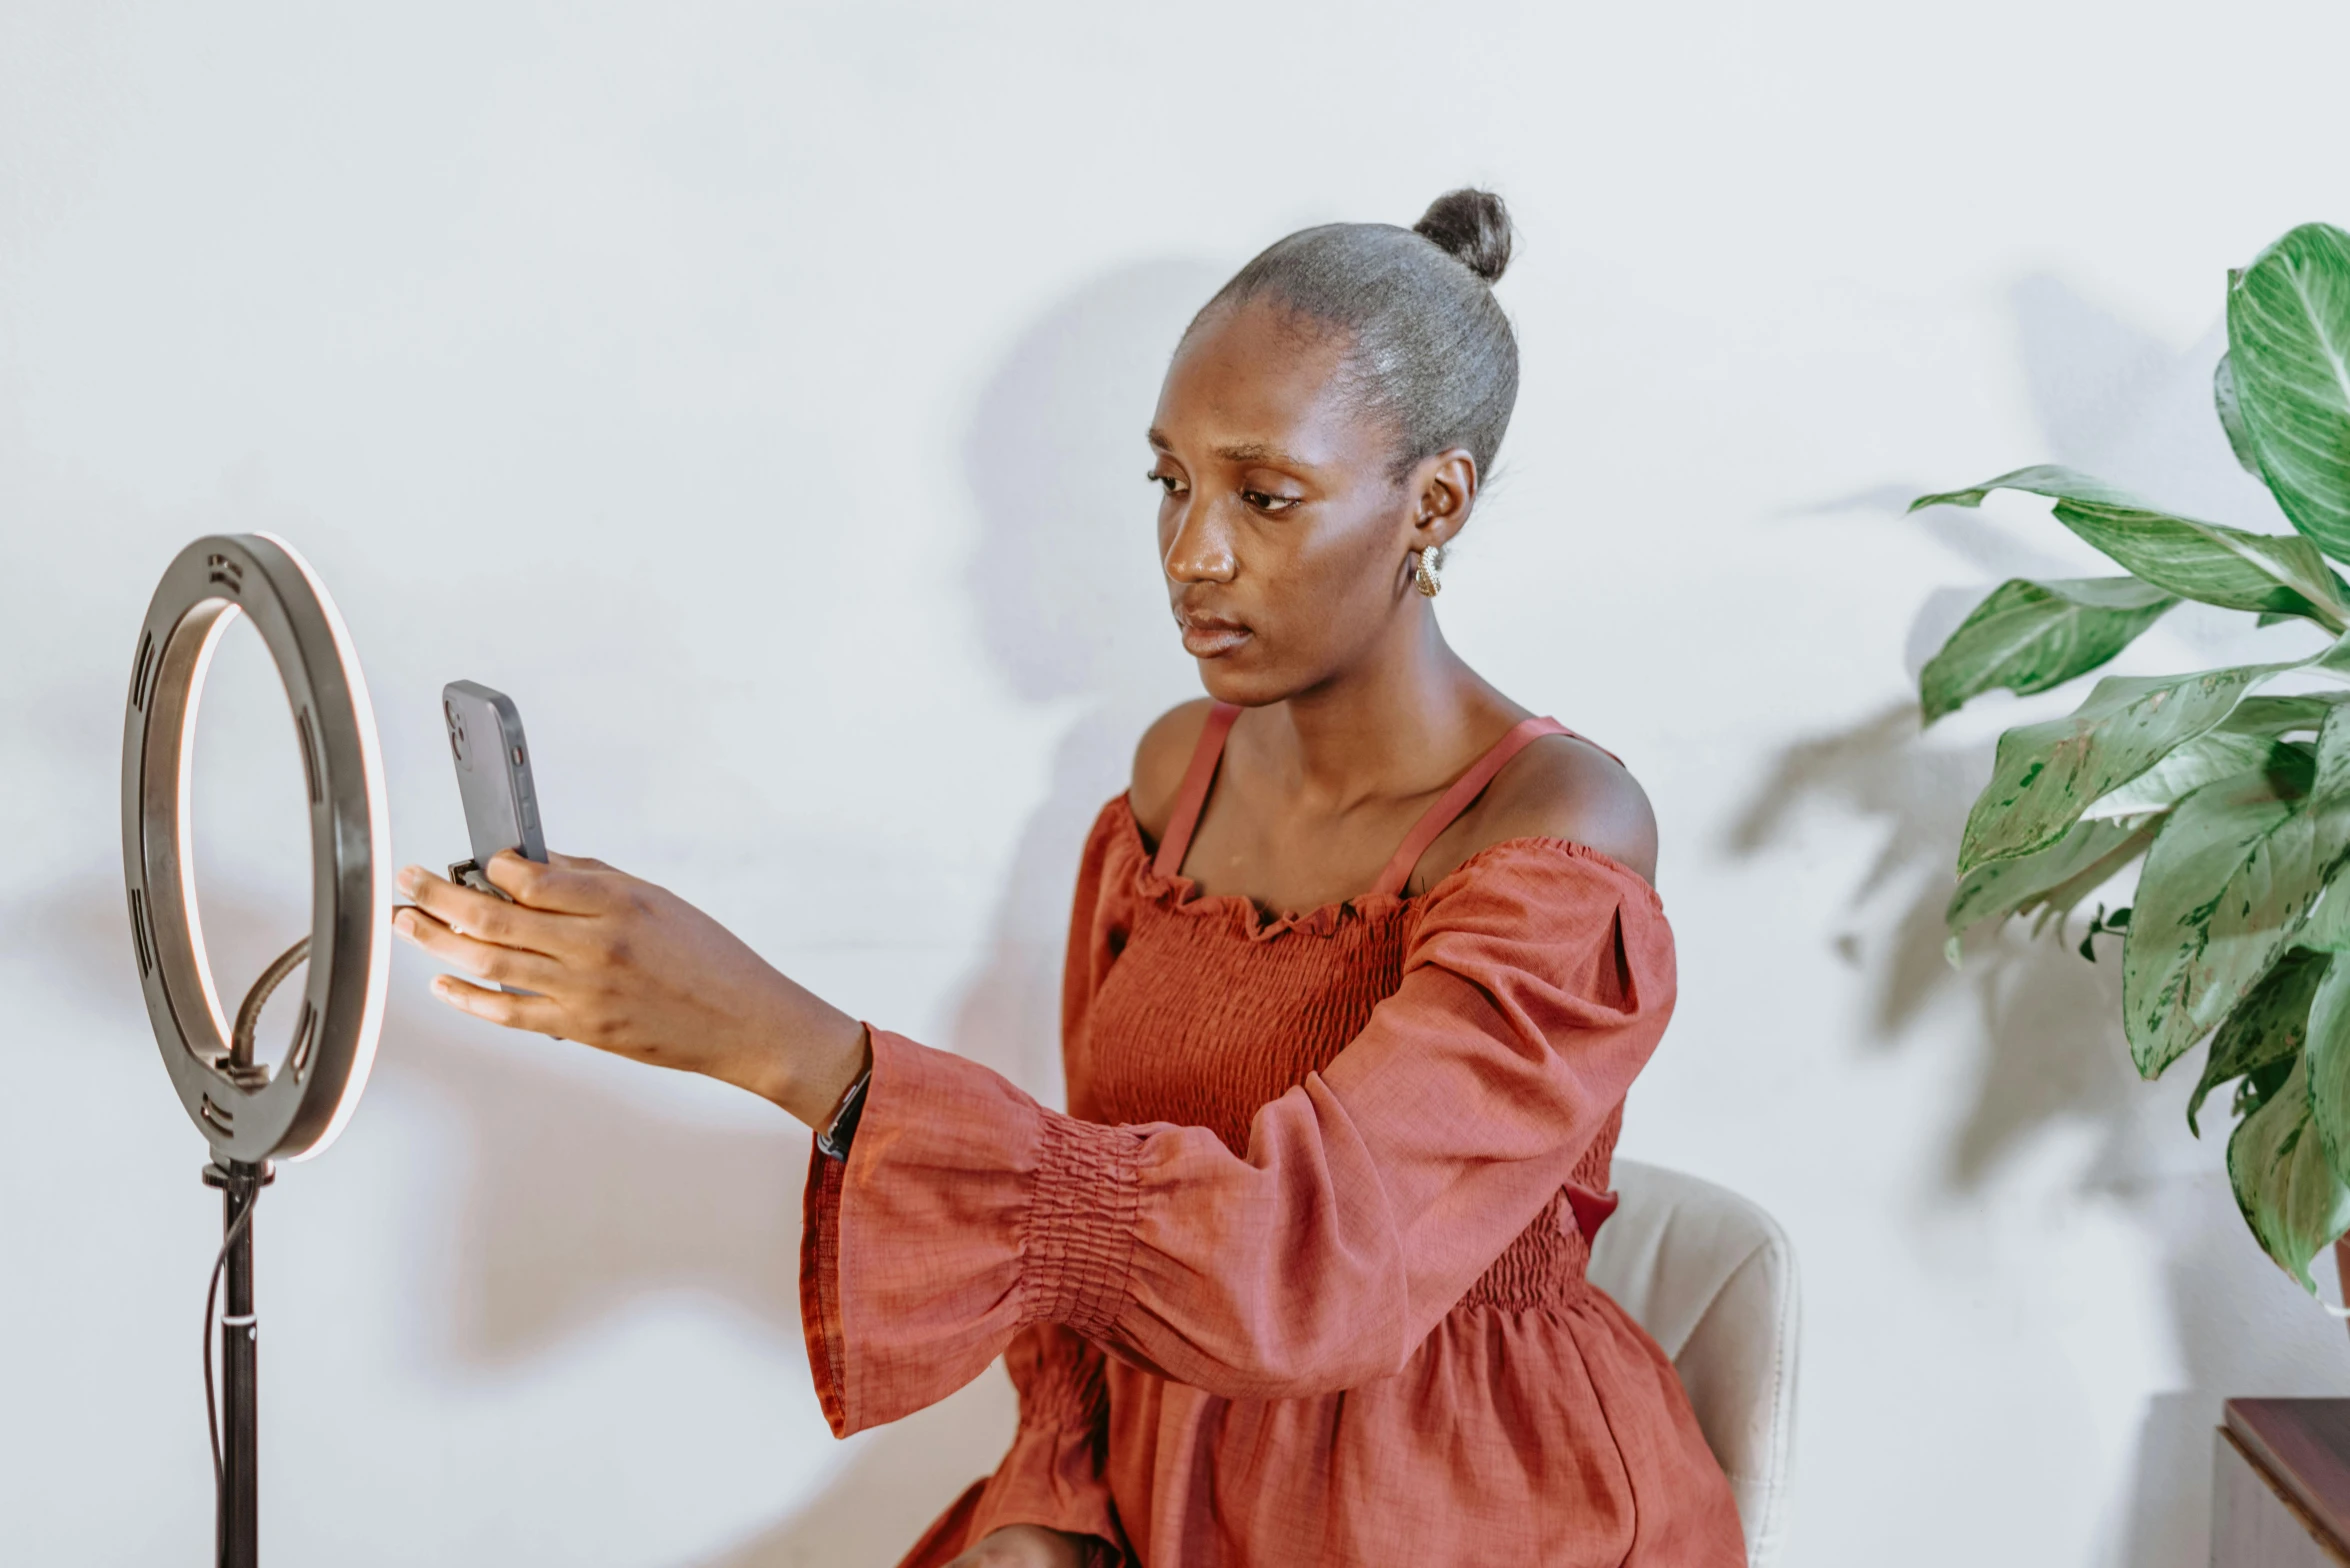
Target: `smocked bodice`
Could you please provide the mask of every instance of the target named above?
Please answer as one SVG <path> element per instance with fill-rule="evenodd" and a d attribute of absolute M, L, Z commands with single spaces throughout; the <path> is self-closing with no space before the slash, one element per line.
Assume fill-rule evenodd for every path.
<path fill-rule="evenodd" d="M 1133 879 L 1116 956 L 1097 988 L 1083 1039 L 1070 1042 L 1072 1111 L 1093 1120 L 1125 1124 L 1169 1123 L 1210 1128 L 1234 1153 L 1244 1153 L 1256 1111 L 1325 1067 L 1363 1030 L 1377 1004 L 1397 991 L 1426 898 L 1375 894 L 1294 917 L 1267 919 L 1244 898 L 1198 895 L 1189 879 L 1155 871 L 1129 807 L 1122 799 L 1107 810 L 1119 816 L 1103 877 Z M 1526 1228 L 1462 1300 L 1462 1307 L 1558 1305 L 1579 1295 L 1590 1250 L 1568 1193 L 1605 1194 L 1621 1106 L 1609 1116 L 1552 1206 Z"/>

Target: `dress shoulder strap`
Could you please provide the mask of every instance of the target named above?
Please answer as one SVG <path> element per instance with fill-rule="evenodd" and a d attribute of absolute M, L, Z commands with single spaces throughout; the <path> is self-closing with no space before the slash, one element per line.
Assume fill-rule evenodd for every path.
<path fill-rule="evenodd" d="M 1412 873 L 1433 842 L 1476 800 L 1502 768 L 1527 745 L 1544 735 L 1563 734 L 1582 739 L 1552 717 L 1534 717 L 1517 724 L 1451 785 L 1414 826 L 1384 870 L 1374 890 L 1374 895 L 1401 895 Z"/>
<path fill-rule="evenodd" d="M 1161 876 L 1178 876 L 1218 768 L 1226 737 L 1240 710 L 1236 705 L 1218 702 L 1211 709 L 1176 797 L 1174 811 L 1162 836 L 1152 865 Z"/>

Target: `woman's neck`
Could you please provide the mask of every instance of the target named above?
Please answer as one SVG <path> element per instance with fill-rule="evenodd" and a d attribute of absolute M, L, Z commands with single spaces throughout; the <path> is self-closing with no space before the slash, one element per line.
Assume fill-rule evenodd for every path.
<path fill-rule="evenodd" d="M 1340 674 L 1267 710 L 1273 756 L 1284 772 L 1292 772 L 1300 800 L 1338 814 L 1367 801 L 1416 795 L 1441 786 L 1493 741 L 1497 724 L 1516 718 L 1510 705 L 1448 646 L 1429 607 L 1414 604 L 1396 629 Z"/>

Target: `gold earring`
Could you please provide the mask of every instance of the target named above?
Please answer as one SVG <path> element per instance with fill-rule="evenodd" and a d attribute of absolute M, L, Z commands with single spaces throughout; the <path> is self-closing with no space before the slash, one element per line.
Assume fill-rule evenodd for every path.
<path fill-rule="evenodd" d="M 1442 585 L 1439 573 L 1443 563 L 1444 550 L 1442 546 L 1431 546 L 1417 553 L 1414 577 L 1419 594 L 1432 599 L 1440 593 Z"/>

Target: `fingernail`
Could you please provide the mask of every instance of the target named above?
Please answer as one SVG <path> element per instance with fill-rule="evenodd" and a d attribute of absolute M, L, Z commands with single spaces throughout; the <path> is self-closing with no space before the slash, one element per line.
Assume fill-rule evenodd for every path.
<path fill-rule="evenodd" d="M 413 896 L 422 882 L 423 874 L 421 868 L 411 865 L 402 869 L 398 874 L 397 883 L 401 891 Z"/>
<path fill-rule="evenodd" d="M 392 925 L 395 933 L 404 937 L 413 937 L 413 917 L 409 909 L 404 907 L 394 910 L 392 917 Z"/>

